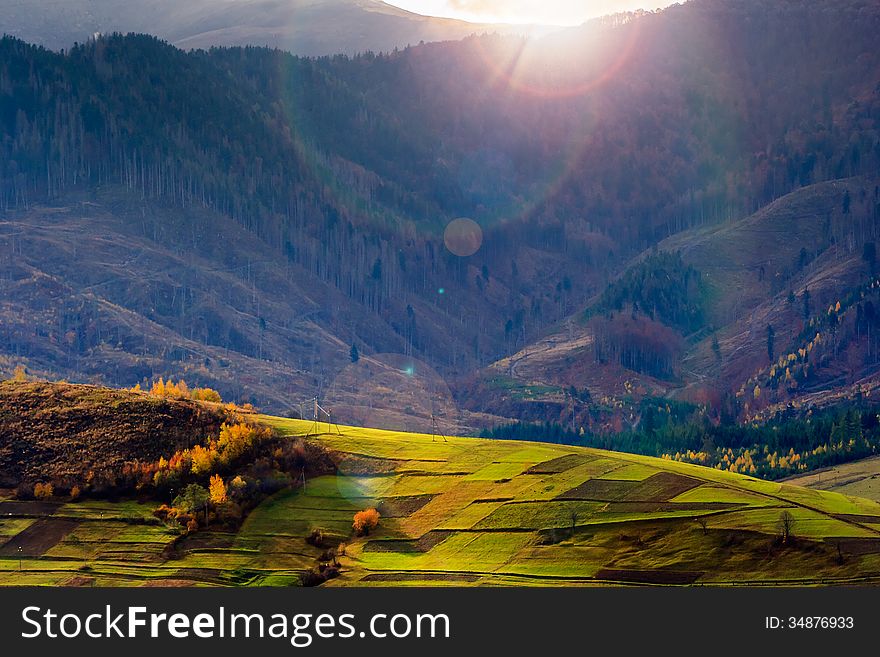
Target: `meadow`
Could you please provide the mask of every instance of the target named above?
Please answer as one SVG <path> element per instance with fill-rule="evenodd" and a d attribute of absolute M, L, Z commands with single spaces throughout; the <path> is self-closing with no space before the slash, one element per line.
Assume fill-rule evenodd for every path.
<path fill-rule="evenodd" d="M 817 585 L 880 581 L 880 504 L 867 499 L 762 480 L 683 463 L 621 453 L 538 443 L 435 436 L 368 429 L 322 425 L 321 434 L 308 438 L 332 453 L 338 473 L 307 480 L 303 488 L 282 490 L 253 509 L 237 531 L 204 530 L 185 536 L 161 524 L 151 513 L 157 504 L 128 501 L 19 501 L 0 491 L 0 585 L 137 586 L 284 586 L 301 584 L 301 575 L 326 560 L 327 546 L 346 545 L 338 557 L 341 573 L 324 586 L 499 585 Z M 365 536 L 353 536 L 352 519 L 355 512 L 374 507 L 382 514 L 378 527 Z M 267 417 L 262 420 L 290 437 L 308 434 L 312 423 Z M 319 529 L 324 543 L 318 548 L 306 539 Z M 788 517 L 789 539 L 783 540 L 782 516 Z"/>
<path fill-rule="evenodd" d="M 771 482 L 697 466 L 641 456 L 546 444 L 439 437 L 343 427 L 340 435 L 329 431 L 315 440 L 337 455 L 338 473 L 309 483 L 304 491 L 279 496 L 274 505 L 275 518 L 301 517 L 315 509 L 352 511 L 374 505 L 383 515 L 377 532 L 347 543 L 340 577 L 327 585 L 475 584 L 479 585 L 648 584 L 708 584 L 741 585 L 814 584 L 874 581 L 880 574 L 880 504 L 869 500 Z M 308 423 L 270 418 L 275 429 L 293 436 L 308 432 Z M 792 539 L 781 541 L 782 514 L 789 515 Z M 331 526 L 345 535 L 345 527 Z"/>

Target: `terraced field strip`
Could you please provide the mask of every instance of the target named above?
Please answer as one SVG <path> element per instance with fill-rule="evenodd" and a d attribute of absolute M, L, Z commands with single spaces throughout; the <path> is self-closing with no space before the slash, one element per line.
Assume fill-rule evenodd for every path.
<path fill-rule="evenodd" d="M 21 554 L 28 557 L 41 556 L 54 546 L 79 525 L 78 521 L 52 518 L 44 518 L 32 523 L 25 529 L 9 539 L 0 548 L 0 557 L 17 556 Z"/>

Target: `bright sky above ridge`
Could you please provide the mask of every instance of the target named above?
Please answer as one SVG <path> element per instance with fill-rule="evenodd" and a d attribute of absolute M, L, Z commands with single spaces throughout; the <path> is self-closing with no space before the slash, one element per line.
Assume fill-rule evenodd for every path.
<path fill-rule="evenodd" d="M 578 25 L 591 18 L 616 12 L 640 9 L 657 9 L 674 3 L 669 0 L 385 0 L 390 4 L 421 14 L 454 18 L 478 22 L 531 23 L 562 25 Z"/>

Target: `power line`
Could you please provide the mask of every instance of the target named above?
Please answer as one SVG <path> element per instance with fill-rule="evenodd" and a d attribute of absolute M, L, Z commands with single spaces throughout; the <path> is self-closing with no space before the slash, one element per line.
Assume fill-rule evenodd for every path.
<path fill-rule="evenodd" d="M 343 435 L 338 425 L 332 419 L 332 410 L 324 409 L 319 403 L 318 397 L 314 397 L 312 401 L 314 408 L 314 417 L 312 425 L 305 437 L 320 435 L 321 431 L 320 423 L 321 413 L 327 417 L 328 433 L 330 433 L 331 429 L 335 429 L 336 433 L 341 436 Z"/>
<path fill-rule="evenodd" d="M 447 438 L 439 429 L 437 424 L 435 415 L 432 412 L 431 416 L 432 430 L 432 442 L 435 442 L 438 436 L 442 438 L 444 442 L 448 442 Z"/>

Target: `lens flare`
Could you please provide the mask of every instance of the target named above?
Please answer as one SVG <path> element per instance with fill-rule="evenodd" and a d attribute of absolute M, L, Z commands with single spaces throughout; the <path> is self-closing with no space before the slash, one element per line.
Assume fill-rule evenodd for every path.
<path fill-rule="evenodd" d="M 444 235 L 444 242 L 447 249 L 452 253 L 461 257 L 468 257 L 474 255 L 481 248 L 483 240 L 483 235 L 481 227 L 473 220 L 466 218 L 458 218 L 449 223 L 446 228 Z"/>
<path fill-rule="evenodd" d="M 385 497 L 395 478 L 368 473 L 373 469 L 365 469 L 365 461 L 376 453 L 375 436 L 361 430 L 348 427 L 361 426 L 431 434 L 433 415 L 439 429 L 448 436 L 454 434 L 459 413 L 450 388 L 442 376 L 428 364 L 416 358 L 398 353 L 378 353 L 363 357 L 356 363 L 347 363 L 336 375 L 325 394 L 326 407 L 332 410 L 334 420 L 339 422 L 346 440 L 357 447 L 357 454 L 333 455 L 337 473 L 334 479 L 339 495 L 359 509 L 369 508 Z M 321 494 L 319 486 L 332 484 L 328 481 L 313 485 L 313 494 Z M 320 430 L 328 430 L 325 423 Z"/>
<path fill-rule="evenodd" d="M 555 35 L 538 39 L 524 39 L 514 48 L 505 53 L 490 46 L 498 41 L 477 39 L 472 42 L 477 53 L 490 73 L 493 84 L 505 86 L 512 91 L 544 99 L 563 99 L 584 96 L 619 76 L 632 58 L 640 41 L 642 22 L 637 19 L 616 27 L 612 32 L 625 37 L 616 43 L 611 58 L 601 51 L 606 42 L 599 40 L 586 51 L 579 53 L 581 34 L 576 32 L 567 37 Z M 600 57 L 598 61 L 578 61 L 578 57 Z M 602 67 L 594 66 L 600 62 L 604 63 Z"/>

